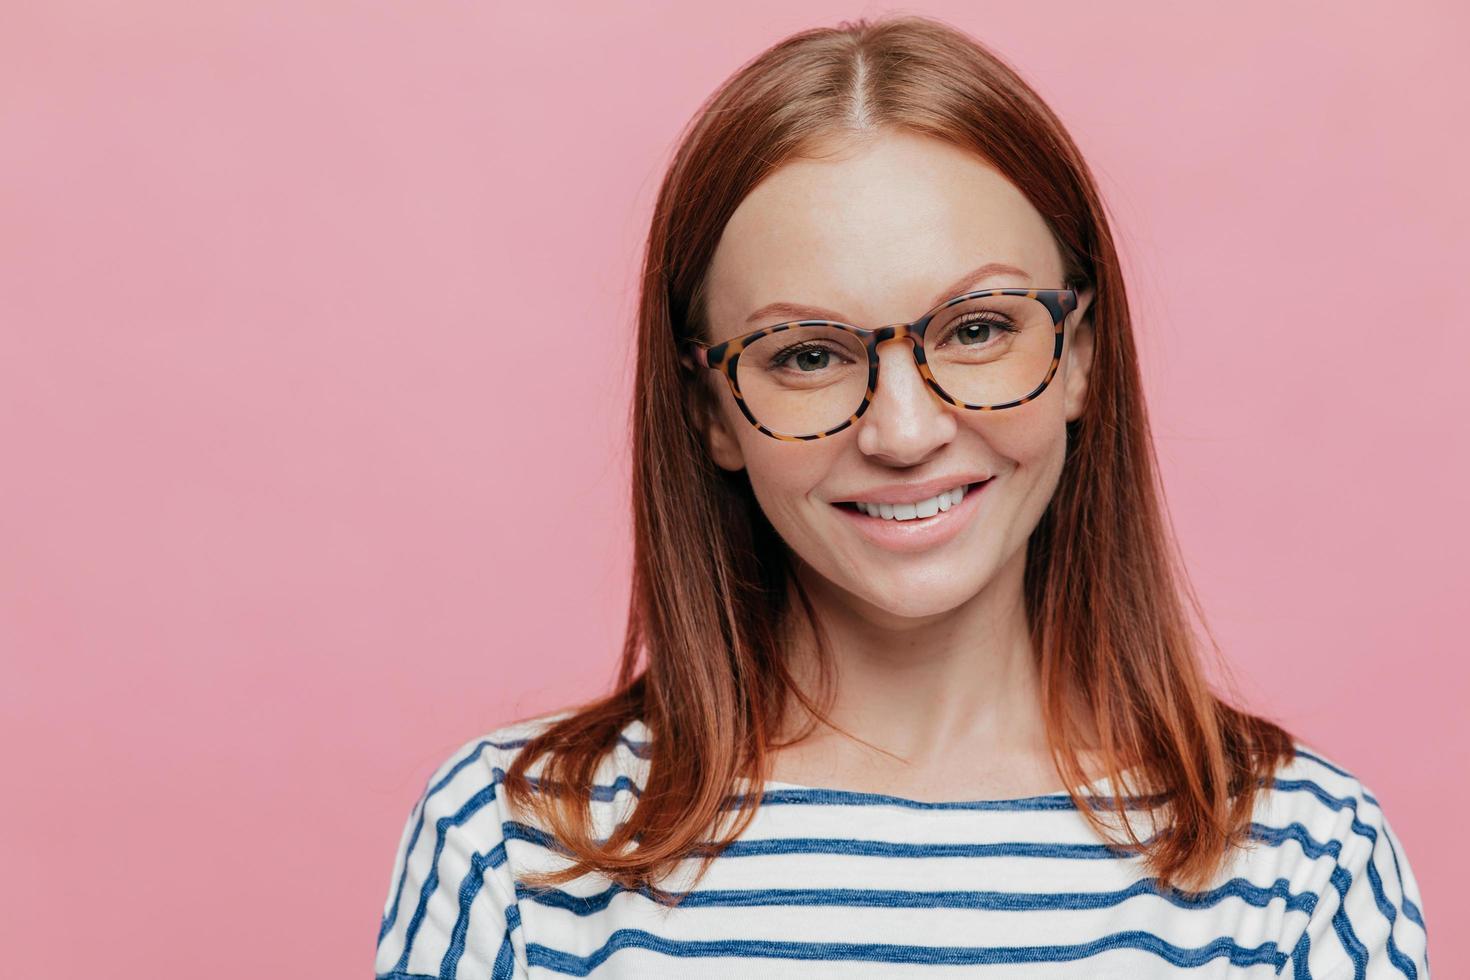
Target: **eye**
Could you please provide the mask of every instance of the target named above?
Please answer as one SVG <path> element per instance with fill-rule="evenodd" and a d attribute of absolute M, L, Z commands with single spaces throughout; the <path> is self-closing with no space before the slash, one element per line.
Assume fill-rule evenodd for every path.
<path fill-rule="evenodd" d="M 769 362 L 772 367 L 784 366 L 789 361 L 794 361 L 798 370 L 805 372 L 820 370 L 829 366 L 829 357 L 840 352 L 823 345 L 804 343 L 789 346 L 780 350 L 772 356 Z"/>
<path fill-rule="evenodd" d="M 945 338 L 957 337 L 961 345 L 968 346 L 983 344 L 991 339 L 993 332 L 1016 333 L 1017 329 L 1003 314 L 993 313 L 970 313 L 957 319 L 951 326 Z"/>

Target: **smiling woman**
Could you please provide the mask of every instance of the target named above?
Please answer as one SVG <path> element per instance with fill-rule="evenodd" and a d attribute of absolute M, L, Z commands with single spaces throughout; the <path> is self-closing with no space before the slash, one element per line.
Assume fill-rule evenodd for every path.
<path fill-rule="evenodd" d="M 731 976 L 1420 976 L 1427 972 L 1426 936 L 1414 874 L 1376 799 L 1345 769 L 1209 689 L 1159 491 L 1125 289 L 1102 204 L 1088 168 L 1057 118 L 1007 64 L 970 38 L 930 19 L 906 17 L 803 32 L 772 47 L 728 80 L 693 121 L 662 185 L 650 232 L 640 313 L 633 425 L 635 558 L 632 606 L 616 691 L 586 704 L 499 727 L 465 744 L 435 772 L 405 825 L 379 935 L 380 977 Z"/>

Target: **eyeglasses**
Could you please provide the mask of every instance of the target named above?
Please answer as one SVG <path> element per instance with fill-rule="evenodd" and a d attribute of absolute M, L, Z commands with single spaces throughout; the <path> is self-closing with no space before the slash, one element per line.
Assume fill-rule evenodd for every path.
<path fill-rule="evenodd" d="M 1062 356 L 1065 317 L 1079 305 L 1076 289 L 997 288 L 964 293 L 943 302 L 914 322 L 869 329 L 829 320 L 799 320 L 765 327 L 714 345 L 686 338 L 681 344 L 685 367 L 721 370 L 742 413 L 755 428 L 776 439 L 799 441 L 826 438 L 852 425 L 870 407 L 879 379 L 878 345 L 890 340 L 909 340 L 918 370 L 928 387 L 945 402 L 970 410 L 993 411 L 1019 406 L 1039 396 L 1053 378 Z"/>

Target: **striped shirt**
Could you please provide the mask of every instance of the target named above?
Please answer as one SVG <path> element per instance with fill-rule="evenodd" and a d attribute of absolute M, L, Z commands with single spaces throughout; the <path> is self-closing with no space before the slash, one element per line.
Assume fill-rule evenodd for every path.
<path fill-rule="evenodd" d="M 498 785 L 520 745 L 559 712 L 508 725 L 464 744 L 434 771 L 407 819 L 395 858 L 374 963 L 378 980 L 595 977 L 660 978 L 960 977 L 1048 978 L 1251 977 L 1427 977 L 1427 940 L 1417 882 L 1376 798 L 1350 773 L 1303 746 L 1256 805 L 1251 847 L 1236 852 L 1209 889 L 1185 894 L 1157 889 L 1138 856 L 1107 844 L 1063 792 L 1010 800 L 923 802 L 894 796 L 766 782 L 755 819 L 678 907 L 670 909 L 593 873 L 539 893 L 517 882 L 519 872 L 566 867 L 547 833 L 507 807 Z M 591 812 L 600 838 L 627 816 L 646 775 L 646 726 L 635 720 L 601 765 Z M 689 857 L 661 887 L 687 889 L 699 858 Z M 1105 780 L 1091 789 L 1107 796 Z"/>

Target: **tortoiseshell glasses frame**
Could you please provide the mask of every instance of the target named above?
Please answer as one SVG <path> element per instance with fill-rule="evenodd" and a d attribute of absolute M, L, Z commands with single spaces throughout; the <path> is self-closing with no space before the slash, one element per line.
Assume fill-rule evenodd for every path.
<path fill-rule="evenodd" d="M 994 288 L 968 292 L 944 301 L 911 323 L 901 323 L 868 329 L 841 322 L 819 319 L 791 321 L 765 327 L 713 345 L 689 338 L 679 345 L 685 367 L 692 369 L 696 366 L 721 371 L 741 412 L 752 426 L 770 437 L 785 441 L 807 441 L 829 437 L 853 425 L 866 411 L 874 398 L 879 374 L 878 345 L 891 340 L 909 340 L 917 367 L 927 387 L 946 403 L 971 410 L 993 411 L 1020 406 L 1040 396 L 1054 376 L 1061 361 L 1066 316 L 1078 307 L 1078 297 L 1076 288 Z M 1043 304 L 1051 318 L 1055 337 L 1051 363 L 1040 383 L 1026 395 L 1008 402 L 986 405 L 972 404 L 951 396 L 934 378 L 924 354 L 924 333 L 934 318 L 948 307 L 986 296 L 1024 296 Z M 804 326 L 828 327 L 854 334 L 866 349 L 869 370 L 865 396 L 861 403 L 847 419 L 828 430 L 808 435 L 782 434 L 769 429 L 754 416 L 740 390 L 737 374 L 740 352 L 755 341 L 770 334 Z"/>

